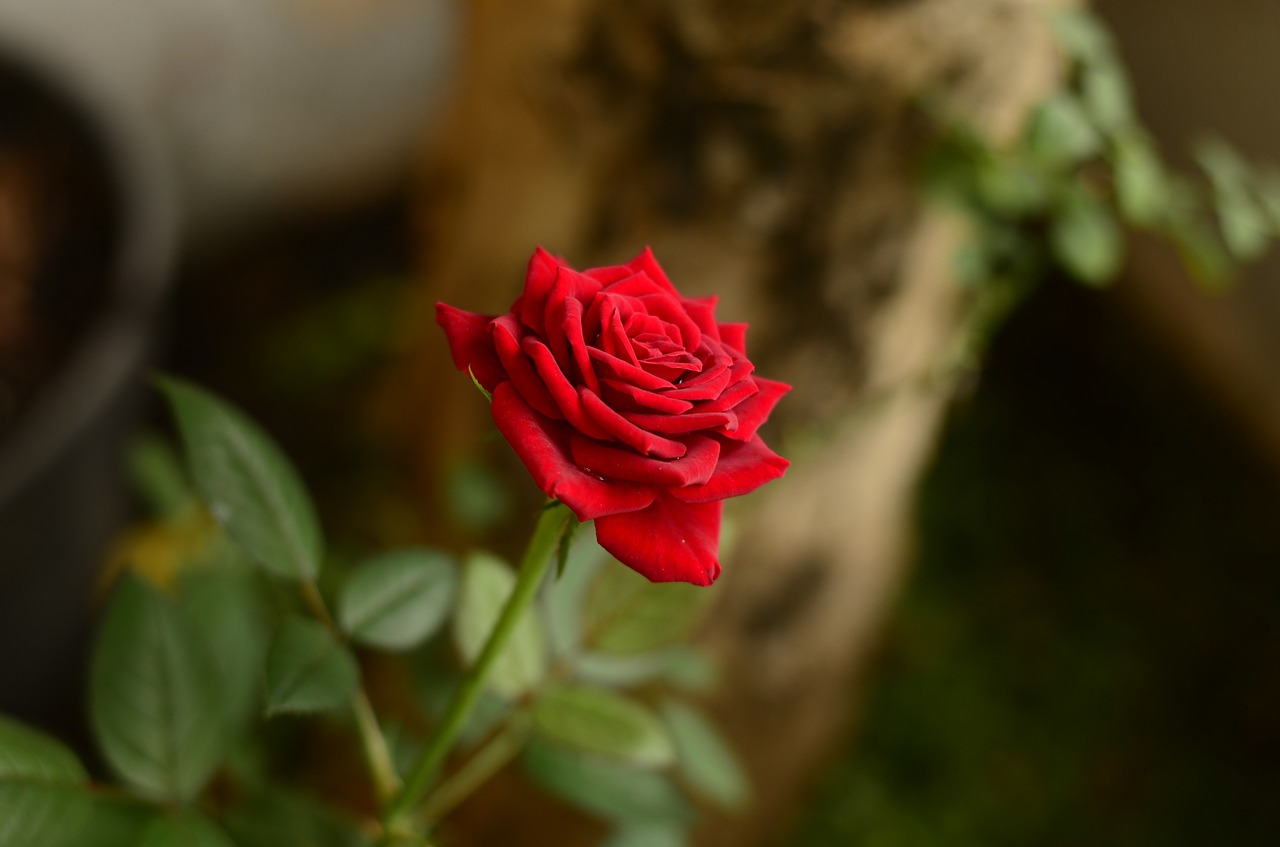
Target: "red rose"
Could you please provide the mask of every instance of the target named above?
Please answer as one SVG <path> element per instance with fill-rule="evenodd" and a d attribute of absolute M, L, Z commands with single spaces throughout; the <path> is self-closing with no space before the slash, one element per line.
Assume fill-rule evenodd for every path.
<path fill-rule="evenodd" d="M 769 449 L 755 433 L 789 386 L 753 375 L 745 347 L 746 324 L 715 323 L 715 298 L 684 298 L 673 287 L 648 248 L 627 264 L 577 272 L 539 248 L 530 261 L 524 291 L 508 314 L 493 318 L 437 303 L 437 319 L 447 336 L 456 366 L 471 373 L 493 395 L 492 414 L 498 426 L 543 491 L 567 505 L 583 521 L 594 519 L 598 543 L 615 557 L 651 580 L 711 584 L 721 570 L 717 557 L 722 499 L 744 494 L 782 475 L 789 463 Z"/>

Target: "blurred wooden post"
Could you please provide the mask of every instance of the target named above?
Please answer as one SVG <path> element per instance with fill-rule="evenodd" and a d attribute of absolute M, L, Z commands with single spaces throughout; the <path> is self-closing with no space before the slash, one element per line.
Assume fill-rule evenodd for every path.
<path fill-rule="evenodd" d="M 1060 62 L 1046 20 L 1065 0 L 916 0 L 912 2 L 731 2 L 727 0 L 471 0 L 468 67 L 451 122 L 429 158 L 423 215 L 425 296 L 498 312 L 510 303 L 531 247 L 539 243 L 580 265 L 615 263 L 650 243 L 676 283 L 689 294 L 719 293 L 721 319 L 751 321 L 749 345 L 760 372 L 796 385 L 771 424 L 773 441 L 796 461 L 788 477 L 733 505 L 738 542 L 726 550 L 721 602 L 706 635 L 728 670 L 713 706 L 749 766 L 758 796 L 747 815 L 710 821 L 702 843 L 740 847 L 765 842 L 785 825 L 850 723 L 856 679 L 903 569 L 912 487 L 930 452 L 947 397 L 907 387 L 939 364 L 964 316 L 964 302 L 949 270 L 963 235 L 958 222 L 922 206 L 917 181 L 918 157 L 929 141 L 918 107 L 922 97 L 1000 140 L 1017 133 L 1027 109 L 1057 83 Z M 424 350 L 415 388 L 451 414 L 428 416 L 421 424 L 424 478 L 438 474 L 440 449 L 487 425 L 466 384 L 440 365 L 445 348 L 433 337 Z M 873 408 L 859 402 L 883 394 Z"/>

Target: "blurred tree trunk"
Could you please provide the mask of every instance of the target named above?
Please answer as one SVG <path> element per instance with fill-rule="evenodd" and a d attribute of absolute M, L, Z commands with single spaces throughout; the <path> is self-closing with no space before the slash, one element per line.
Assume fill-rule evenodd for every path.
<path fill-rule="evenodd" d="M 704 825 L 703 843 L 744 847 L 777 836 L 850 723 L 856 679 L 902 571 L 912 488 L 929 454 L 947 397 L 924 381 L 952 350 L 966 310 L 949 270 L 963 233 L 960 224 L 922 206 L 917 180 L 919 159 L 931 140 L 922 102 L 1004 140 L 1016 133 L 1029 106 L 1057 83 L 1058 63 L 1045 18 L 1065 0 L 804 0 L 509 0 L 472 0 L 465 70 L 451 122 L 429 157 L 421 217 L 426 298 L 497 313 L 511 304 L 531 248 L 540 243 L 578 266 L 617 263 L 649 244 L 686 294 L 719 293 L 721 320 L 750 320 L 749 345 L 760 372 L 796 386 L 771 423 L 770 442 L 795 462 L 786 478 L 730 505 L 737 540 L 725 549 L 720 601 L 706 635 L 728 670 L 713 707 L 751 770 L 758 795 L 748 814 Z M 490 426 L 468 383 L 441 365 L 448 354 L 429 329 L 412 390 L 434 399 L 416 429 L 424 482 L 439 479 L 444 445 L 470 444 Z M 474 814 L 477 844 L 518 844 L 506 805 Z M 556 843 L 578 843 L 566 830 Z"/>

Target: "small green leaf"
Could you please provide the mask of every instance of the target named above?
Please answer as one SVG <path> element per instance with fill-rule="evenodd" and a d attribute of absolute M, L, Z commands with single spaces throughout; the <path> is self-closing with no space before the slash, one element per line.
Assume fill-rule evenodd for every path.
<path fill-rule="evenodd" d="M 1124 218 L 1140 226 L 1153 227 L 1166 216 L 1170 193 L 1164 166 L 1150 142 L 1140 136 L 1128 135 L 1116 139 L 1114 150 L 1115 191 L 1118 208 Z"/>
<path fill-rule="evenodd" d="M 1113 213 L 1086 189 L 1077 186 L 1065 194 L 1051 223 L 1050 232 L 1050 243 L 1054 256 L 1069 273 L 1085 284 L 1100 286 L 1112 281 L 1119 271 L 1123 255 L 1123 237 Z"/>
<path fill-rule="evenodd" d="M 182 814 L 175 814 L 162 817 L 152 823 L 144 830 L 138 847 L 236 847 L 229 837 L 216 826 L 198 813 L 190 812 Z"/>
<path fill-rule="evenodd" d="M 1088 66 L 1081 74 L 1081 96 L 1085 107 L 1094 124 L 1108 133 L 1115 133 L 1133 124 L 1132 95 L 1127 77 L 1121 65 L 1115 62 L 1105 62 Z"/>
<path fill-rule="evenodd" d="M 634 769 L 619 763 L 576 753 L 546 741 L 535 739 L 525 748 L 524 763 L 526 771 L 536 783 L 581 809 L 604 818 L 650 825 L 661 823 L 689 823 L 693 816 L 689 803 L 667 777 L 656 771 Z"/>
<path fill-rule="evenodd" d="M 1246 261 L 1259 257 L 1269 245 L 1270 229 L 1265 210 L 1252 196 L 1252 186 L 1255 181 L 1248 165 L 1233 148 L 1218 139 L 1208 139 L 1196 145 L 1195 155 L 1209 177 L 1213 190 L 1213 200 L 1225 244 L 1235 258 Z"/>
<path fill-rule="evenodd" d="M 163 376 L 156 381 L 173 408 L 197 485 L 215 517 L 231 537 L 267 570 L 279 576 L 297 580 L 315 579 L 323 554 L 323 542 L 315 510 L 297 472 L 281 450 L 260 427 L 232 405 L 187 382 Z"/>
<path fill-rule="evenodd" d="M 454 640 L 465 663 L 469 665 L 477 659 L 515 586 L 516 576 L 506 563 L 491 555 L 475 552 L 464 563 L 458 603 L 453 624 Z M 496 658 L 491 668 L 487 684 L 493 692 L 512 700 L 537 685 L 546 674 L 546 651 L 543 631 L 535 614 L 527 612 L 520 620 L 505 648 Z"/>
<path fill-rule="evenodd" d="M 168 441 L 153 433 L 147 433 L 136 438 L 129 446 L 127 456 L 129 475 L 134 488 L 146 501 L 151 512 L 160 517 L 170 517 L 181 513 L 190 507 L 194 499 L 194 493 L 176 452 Z"/>
<path fill-rule="evenodd" d="M 1080 163 L 1100 152 L 1102 139 L 1079 101 L 1069 94 L 1063 92 L 1054 95 L 1037 106 L 1030 117 L 1026 132 L 1025 144 L 1037 159 L 1051 166 L 1062 166 Z"/>
<path fill-rule="evenodd" d="M 71 847 L 83 843 L 82 833 L 89 808 L 89 795 L 83 790 L 87 782 L 86 772 L 73 753 L 53 738 L 0 715 L 0 844 L 27 847 Z"/>
<path fill-rule="evenodd" d="M 1109 58 L 1112 52 L 1111 35 L 1102 22 L 1094 13 L 1084 9 L 1068 8 L 1059 11 L 1052 16 L 1052 25 L 1056 36 L 1066 52 L 1075 60 L 1087 63 Z"/>
<path fill-rule="evenodd" d="M 557 561 L 556 575 L 558 579 L 563 577 L 575 538 L 582 524 L 577 519 L 567 521 L 563 534 L 558 542 L 556 551 Z"/>
<path fill-rule="evenodd" d="M 468 366 L 467 371 L 474 385 L 485 397 L 490 402 L 492 402 L 492 393 L 487 390 L 478 380 L 470 366 Z"/>
<path fill-rule="evenodd" d="M 750 788 L 744 773 L 731 749 L 713 725 L 697 711 L 677 702 L 670 701 L 663 705 L 662 715 L 670 731 L 678 753 L 679 767 L 692 789 L 708 799 L 728 809 L 740 809 L 750 796 Z"/>
<path fill-rule="evenodd" d="M 558 656 L 568 656 L 576 652 L 582 643 L 583 604 L 589 587 L 599 569 L 610 557 L 597 543 L 593 532 L 579 532 L 567 556 L 563 572 L 557 580 L 545 586 L 543 598 L 548 635 L 553 649 Z"/>
<path fill-rule="evenodd" d="M 89 702 L 91 722 L 104 757 L 123 779 L 147 795 L 162 799 L 185 801 L 195 796 L 210 776 L 223 754 L 229 726 L 220 710 L 226 704 L 218 689 L 218 672 L 214 661 L 169 599 L 135 577 L 128 575 L 121 578 L 100 630 L 91 668 Z"/>
<path fill-rule="evenodd" d="M 295 617 L 285 621 L 271 643 L 266 662 L 266 713 L 270 715 L 286 712 L 305 713 L 336 709 L 346 704 L 356 692 L 359 684 L 359 670 L 354 657 L 323 625 L 308 619 Z"/>
<path fill-rule="evenodd" d="M 685 828 L 674 824 L 655 824 L 629 823 L 621 827 L 603 843 L 601 847 L 686 847 L 689 843 Z"/>
<path fill-rule="evenodd" d="M 533 715 L 535 726 L 548 737 L 586 752 L 624 761 L 640 767 L 662 767 L 674 761 L 675 750 L 661 722 L 647 709 L 638 703 L 608 690 L 580 684 L 558 686 L 545 691 L 534 704 Z"/>
<path fill-rule="evenodd" d="M 1266 214 L 1273 234 L 1280 233 L 1280 171 L 1273 168 L 1268 168 L 1261 171 L 1257 176 L 1257 190 L 1260 202 Z"/>
<path fill-rule="evenodd" d="M 1029 216 L 1039 213 L 1047 206 L 1049 198 L 1049 187 L 1046 175 L 1032 163 L 1012 155 L 989 159 L 986 164 L 978 169 L 976 186 L 979 197 L 985 206 L 998 214 L 1013 217 Z"/>
<path fill-rule="evenodd" d="M 1197 281 L 1203 285 L 1212 288 L 1220 286 L 1232 272 L 1234 265 L 1216 230 L 1210 224 L 1195 218 L 1188 218 L 1177 223 L 1171 234 L 1183 260 Z"/>
<path fill-rule="evenodd" d="M 338 619 L 344 631 L 357 642 L 390 650 L 406 650 L 416 646 L 436 631 L 445 622 L 457 591 L 457 569 L 452 559 L 444 554 L 426 549 L 413 549 L 393 552 L 377 557 L 354 572 L 343 587 L 338 604 Z"/>
<path fill-rule="evenodd" d="M 695 586 L 681 583 L 652 583 L 633 571 L 615 562 L 610 562 L 596 573 L 587 596 L 583 626 L 586 644 L 604 652 L 640 653 L 672 645 L 684 639 L 700 615 L 711 595 Z"/>

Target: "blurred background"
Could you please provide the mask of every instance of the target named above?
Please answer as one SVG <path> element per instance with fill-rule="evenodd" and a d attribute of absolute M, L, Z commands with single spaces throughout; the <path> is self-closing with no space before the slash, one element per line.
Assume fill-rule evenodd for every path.
<path fill-rule="evenodd" d="M 504 310 L 520 286 L 527 257 L 539 243 L 579 266 L 619 263 L 649 243 L 684 293 L 719 294 L 721 319 L 751 321 L 752 356 L 762 373 L 796 385 L 765 436 L 795 463 L 787 478 L 732 506 L 716 609 L 702 637 L 725 668 L 709 703 L 752 773 L 757 799 L 740 817 L 709 813 L 697 836 L 706 845 L 1272 844 L 1280 819 L 1277 575 L 1280 545 L 1280 266 L 1271 254 L 1206 287 L 1159 233 L 1128 224 L 1113 272 L 1087 285 L 1048 247 L 1058 220 L 1032 214 L 1011 221 L 1029 272 L 989 263 L 977 282 L 961 268 L 984 223 L 933 196 L 925 178 L 936 150 L 959 130 L 979 135 L 998 161 L 1017 159 L 1040 105 L 1080 85 L 1078 61 L 1049 20 L 1074 4 L 1055 0 L 806 0 L 794 3 L 646 0 L 186 0 L 170 3 L 0 0 L 0 709 L 74 735 L 97 575 L 139 507 L 125 493 L 130 439 L 162 422 L 143 377 L 155 365 L 211 385 L 259 417 L 302 468 L 339 550 L 404 545 L 519 547 L 539 498 L 449 360 L 432 318 L 436 299 L 486 313 Z M 1280 161 L 1280 119 L 1271 106 L 1280 10 L 1267 1 L 1109 0 L 1095 7 L 1131 80 L 1137 118 L 1173 168 L 1193 170 L 1192 143 L 1206 133 L 1224 137 L 1250 161 Z M 592 843 L 600 829 L 567 813 L 554 816 L 513 777 L 460 809 L 456 844 Z M 1067 191 L 1110 197 L 1106 154 L 1055 172 Z"/>

